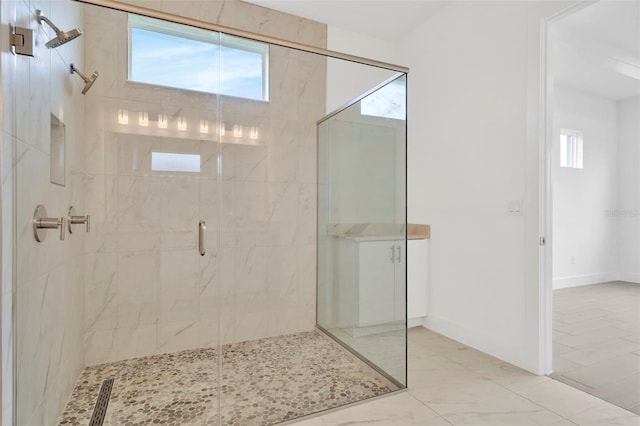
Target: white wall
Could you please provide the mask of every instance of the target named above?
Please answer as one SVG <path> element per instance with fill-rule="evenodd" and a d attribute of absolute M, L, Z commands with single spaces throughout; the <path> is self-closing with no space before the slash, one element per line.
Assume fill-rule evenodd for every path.
<path fill-rule="evenodd" d="M 553 191 L 553 288 L 561 288 L 610 281 L 618 278 L 618 218 L 616 213 L 618 206 L 618 167 L 617 106 L 615 101 L 571 89 L 556 87 L 553 96 L 553 119 L 554 133 L 552 159 Z M 577 130 L 583 132 L 583 169 L 560 167 L 560 129 Z"/>
<path fill-rule="evenodd" d="M 540 342 L 541 312 L 538 269 L 539 151 L 538 122 L 540 79 L 540 18 L 551 16 L 570 2 L 484 2 L 453 2 L 396 45 L 402 56 L 396 61 L 409 67 L 408 214 L 410 222 L 432 224 L 429 319 L 426 324 L 432 329 L 531 371 L 540 373 L 544 370 Z M 508 200 L 524 200 L 523 216 L 507 216 Z M 329 48 L 339 50 L 350 46 L 333 38 L 329 27 Z M 366 51 L 361 47 L 354 54 Z"/>
<path fill-rule="evenodd" d="M 617 102 L 618 124 L 619 184 L 618 191 L 619 250 L 619 278 L 626 281 L 640 283 L 640 163 L 640 96 Z"/>

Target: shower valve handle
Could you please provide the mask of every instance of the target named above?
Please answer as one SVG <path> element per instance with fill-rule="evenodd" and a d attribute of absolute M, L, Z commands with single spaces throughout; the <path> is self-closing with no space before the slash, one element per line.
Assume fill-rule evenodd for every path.
<path fill-rule="evenodd" d="M 42 229 L 60 229 L 60 240 L 65 240 L 65 229 L 64 225 L 65 219 L 64 217 L 59 218 L 51 218 L 47 217 L 46 208 L 42 205 L 38 205 L 34 213 L 33 222 L 33 230 L 36 241 L 40 242 L 44 241 L 46 234 L 41 232 Z"/>
<path fill-rule="evenodd" d="M 90 215 L 83 216 L 79 216 L 75 215 L 74 207 L 72 205 L 68 211 L 67 221 L 69 233 L 72 234 L 73 232 L 72 225 L 82 224 L 86 224 L 86 232 L 90 232 Z"/>

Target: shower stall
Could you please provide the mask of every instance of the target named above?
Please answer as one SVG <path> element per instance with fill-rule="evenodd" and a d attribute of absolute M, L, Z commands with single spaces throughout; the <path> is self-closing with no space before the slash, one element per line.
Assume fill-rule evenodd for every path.
<path fill-rule="evenodd" d="M 285 422 L 406 388 L 406 68 L 326 51 L 326 26 L 238 1 L 203 2 L 3 0 L 0 21 L 12 34 L 3 34 L 0 73 L 2 84 L 2 424 L 192 424 L 267 425 Z M 19 54 L 30 40 L 32 55 Z"/>

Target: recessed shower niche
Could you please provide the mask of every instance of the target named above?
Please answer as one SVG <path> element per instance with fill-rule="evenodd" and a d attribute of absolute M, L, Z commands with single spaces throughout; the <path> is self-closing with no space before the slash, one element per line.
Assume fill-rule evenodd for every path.
<path fill-rule="evenodd" d="M 216 24 L 234 26 L 224 15 L 214 24 L 153 11 L 122 5 L 120 10 L 72 1 L 51 2 L 48 13 L 64 26 L 81 28 L 82 35 L 56 51 L 36 42 L 36 61 L 18 60 L 13 75 L 36 87 L 36 75 L 48 75 L 41 102 L 16 95 L 17 108 L 28 102 L 33 128 L 19 127 L 14 143 L 16 162 L 16 297 L 15 312 L 16 424 L 89 424 L 103 383 L 112 384 L 104 412 L 104 424 L 145 423 L 252 425 L 276 424 L 406 388 L 406 326 L 404 277 L 389 283 L 395 296 L 388 302 L 396 315 L 368 321 L 365 329 L 339 313 L 369 309 L 366 299 L 353 296 L 354 283 L 343 274 L 356 264 L 337 264 L 343 244 L 378 233 L 405 244 L 405 174 L 406 112 L 383 102 L 405 105 L 406 69 L 326 52 L 326 26 L 280 14 L 283 41 L 230 29 L 224 34 Z M 69 206 L 91 217 L 91 232 L 78 232 L 36 243 L 27 231 L 35 205 L 46 204 L 50 217 L 66 216 Z M 47 139 L 50 111 L 65 119 L 66 186 L 49 185 L 49 164 L 55 152 L 42 144 Z M 353 190 L 351 203 L 342 202 L 342 209 L 367 209 L 369 215 L 325 215 L 325 203 L 345 198 L 345 187 Z M 224 8 L 240 17 L 247 6 L 262 14 L 264 9 L 231 1 Z M 97 71 L 100 77 L 80 81 L 68 66 Z M 368 115 L 372 102 L 381 111 L 395 111 L 393 117 Z M 323 123 L 331 123 L 332 144 L 325 145 Z M 391 84 L 395 95 L 375 96 Z M 321 158 L 329 146 L 332 154 L 330 164 Z M 341 175 L 325 181 L 329 167 Z M 368 184 L 363 176 L 379 172 Z M 133 72 L 131 52 L 138 51 Z M 134 41 L 144 48 L 132 50 Z"/>
<path fill-rule="evenodd" d="M 50 141 L 50 182 L 58 185 L 65 186 L 66 173 L 65 164 L 65 125 L 55 116 L 52 113 L 50 117 L 51 122 Z"/>

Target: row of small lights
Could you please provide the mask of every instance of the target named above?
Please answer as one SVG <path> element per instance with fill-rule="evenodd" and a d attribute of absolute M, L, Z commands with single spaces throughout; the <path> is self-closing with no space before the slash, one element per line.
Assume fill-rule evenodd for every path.
<path fill-rule="evenodd" d="M 118 109 L 118 123 L 124 125 L 129 125 L 129 112 L 125 109 Z M 138 125 L 142 127 L 149 127 L 149 118 L 147 112 L 141 111 L 138 118 Z M 168 129 L 168 116 L 164 114 L 158 114 L 157 127 L 161 129 Z M 232 133 L 233 137 L 239 138 L 243 137 L 243 126 L 235 123 L 232 128 Z M 180 131 L 187 131 L 187 121 L 185 117 L 181 116 L 177 118 L 177 129 Z M 209 133 L 209 124 L 208 120 L 200 120 L 199 127 L 199 132 L 205 134 Z M 249 129 L 249 139 L 258 139 L 258 128 L 251 126 Z M 225 136 L 226 132 L 224 122 L 219 127 L 219 136 Z"/>

